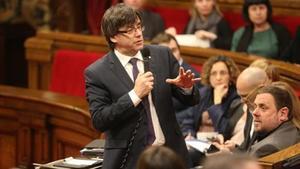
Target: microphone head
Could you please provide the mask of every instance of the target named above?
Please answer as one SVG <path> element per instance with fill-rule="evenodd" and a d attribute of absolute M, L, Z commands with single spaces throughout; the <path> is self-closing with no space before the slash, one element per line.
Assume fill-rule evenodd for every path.
<path fill-rule="evenodd" d="M 150 57 L 151 59 L 150 54 L 150 50 L 147 48 L 143 48 L 141 51 L 142 56 L 144 60 L 144 70 L 145 72 L 150 71 L 149 65 L 150 63 L 149 64 L 150 60 Z"/>
<path fill-rule="evenodd" d="M 149 49 L 145 47 L 145 49 L 144 47 L 141 51 L 142 56 L 148 58 L 150 55 L 150 50 Z"/>

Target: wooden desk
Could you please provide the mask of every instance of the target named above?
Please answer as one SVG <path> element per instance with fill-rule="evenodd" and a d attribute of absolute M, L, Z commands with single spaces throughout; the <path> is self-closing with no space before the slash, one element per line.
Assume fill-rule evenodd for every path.
<path fill-rule="evenodd" d="M 284 164 L 284 160 L 286 160 L 286 159 L 300 154 L 300 143 L 297 144 L 292 146 L 291 146 L 285 149 L 278 152 L 265 157 L 259 159 L 260 164 L 265 168 L 263 169 L 283 169 L 282 165 Z M 300 168 L 300 165 L 299 166 Z"/>

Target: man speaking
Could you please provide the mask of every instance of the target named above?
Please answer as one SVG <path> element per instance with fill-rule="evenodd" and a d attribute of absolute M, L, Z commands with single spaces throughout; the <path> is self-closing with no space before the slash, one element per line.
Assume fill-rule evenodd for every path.
<path fill-rule="evenodd" d="M 109 53 L 89 66 L 85 71 L 86 89 L 86 94 L 90 107 L 91 116 L 94 127 L 100 131 L 105 132 L 106 136 L 106 143 L 105 147 L 103 169 L 117 169 L 122 168 L 131 169 L 135 168 L 138 157 L 147 146 L 156 145 L 163 145 L 172 149 L 182 157 L 188 166 L 189 161 L 186 146 L 175 116 L 172 103 L 172 97 L 175 97 L 183 103 L 187 105 L 195 105 L 198 101 L 199 95 L 198 91 L 193 84 L 201 79 L 194 78 L 194 74 L 189 70 L 186 71 L 178 65 L 177 61 L 168 48 L 159 46 L 144 46 L 144 43 L 142 31 L 144 30 L 140 15 L 134 10 L 121 3 L 108 9 L 103 16 L 101 26 L 104 37 L 105 36 L 111 50 Z"/>

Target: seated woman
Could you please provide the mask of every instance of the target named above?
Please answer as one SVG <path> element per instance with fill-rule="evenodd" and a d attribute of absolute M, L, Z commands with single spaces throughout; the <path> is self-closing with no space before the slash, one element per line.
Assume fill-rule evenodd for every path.
<path fill-rule="evenodd" d="M 277 24 L 272 21 L 272 7 L 269 0 L 245 0 L 243 7 L 243 15 L 247 25 L 237 30 L 234 34 L 232 42 L 231 51 L 244 52 L 269 58 L 284 60 L 285 59 L 281 57 L 290 40 L 290 36 L 286 28 L 281 25 Z"/>
<path fill-rule="evenodd" d="M 240 97 L 236 90 L 235 83 L 240 71 L 232 59 L 228 57 L 222 56 L 216 56 L 210 58 L 205 62 L 203 66 L 203 70 L 201 75 L 202 79 L 201 79 L 203 86 L 200 90 L 200 97 L 199 104 L 193 107 L 193 110 L 191 114 L 187 114 L 182 122 L 182 130 L 185 131 L 186 139 L 191 139 L 196 136 L 197 132 L 201 135 L 201 134 L 209 132 L 217 132 L 223 135 L 225 140 L 230 139 L 235 136 L 233 134 L 234 128 L 236 134 L 242 136 L 235 140 L 239 143 L 243 141 L 243 127 L 237 130 L 235 126 L 244 113 L 241 102 Z M 196 152 L 192 149 L 189 150 L 190 154 L 193 161 L 193 165 L 198 165 L 201 157 L 202 156 L 200 152 Z"/>
<path fill-rule="evenodd" d="M 223 49 L 230 49 L 232 35 L 232 31 L 229 25 L 223 17 L 218 7 L 216 0 L 193 0 L 194 4 L 191 13 L 191 17 L 185 29 L 185 34 L 195 34 L 197 38 L 204 39 L 208 39 L 210 42 L 210 46 L 213 47 Z M 176 30 L 174 33 L 174 30 L 169 28 L 167 32 L 172 34 L 176 34 Z"/>
<path fill-rule="evenodd" d="M 226 139 L 232 138 L 232 131 L 235 125 L 231 125 L 231 128 L 228 128 L 230 123 L 220 123 L 225 119 L 223 118 L 229 119 L 234 116 L 235 118 L 231 120 L 230 124 L 235 124 L 242 115 L 242 111 L 238 112 L 241 114 L 237 115 L 229 111 L 235 110 L 236 106 L 239 106 L 240 101 L 240 97 L 237 93 L 235 85 L 236 79 L 240 72 L 233 60 L 231 58 L 223 56 L 215 56 L 217 57 L 212 57 L 206 61 L 203 67 L 203 71 L 201 76 L 202 84 L 205 86 L 200 89 L 200 100 L 198 105 L 194 106 L 192 114 L 187 117 L 183 125 L 184 129 L 189 132 L 195 137 L 196 132 L 213 132 L 215 131 L 223 134 Z M 231 117 L 228 116 L 230 113 Z"/>

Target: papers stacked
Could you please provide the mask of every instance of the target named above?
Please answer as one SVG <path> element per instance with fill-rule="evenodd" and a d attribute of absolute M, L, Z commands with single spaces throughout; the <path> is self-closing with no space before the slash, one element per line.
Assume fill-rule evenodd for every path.
<path fill-rule="evenodd" d="M 101 169 L 102 167 L 102 165 L 103 159 L 99 158 L 77 158 L 69 157 L 67 158 L 55 161 L 45 164 L 35 164 L 35 169 L 67 169 L 65 168 L 74 169 Z"/>
<path fill-rule="evenodd" d="M 203 153 L 206 153 L 209 148 L 210 148 L 211 144 L 209 142 L 195 139 L 191 139 L 193 140 L 186 140 L 186 144 L 189 146 L 194 148 L 199 151 Z"/>
<path fill-rule="evenodd" d="M 54 166 L 59 167 L 76 168 L 80 169 L 83 168 L 90 168 L 94 166 L 98 166 L 102 164 L 103 160 L 104 159 L 83 159 L 70 157 L 65 159 L 62 162 L 54 164 Z"/>
<path fill-rule="evenodd" d="M 88 144 L 81 150 L 80 149 L 80 153 L 84 156 L 89 157 L 98 157 L 103 158 L 104 150 L 105 140 L 97 139 L 95 140 L 94 140 Z"/>

